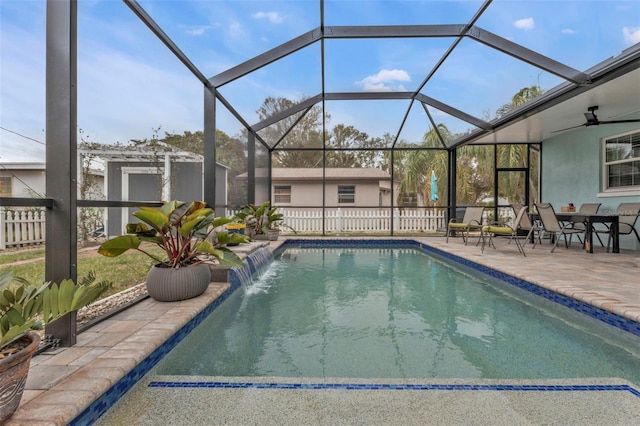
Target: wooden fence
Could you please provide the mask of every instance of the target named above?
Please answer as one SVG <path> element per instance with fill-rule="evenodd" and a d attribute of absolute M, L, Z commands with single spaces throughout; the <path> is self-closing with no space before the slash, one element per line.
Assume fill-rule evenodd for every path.
<path fill-rule="evenodd" d="M 41 244 L 45 242 L 45 211 L 34 209 L 14 209 L 0 208 L 0 249 L 37 244 Z"/>

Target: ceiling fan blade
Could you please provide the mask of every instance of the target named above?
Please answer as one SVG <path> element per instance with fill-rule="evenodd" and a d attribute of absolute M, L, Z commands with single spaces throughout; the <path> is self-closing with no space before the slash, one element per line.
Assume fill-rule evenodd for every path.
<path fill-rule="evenodd" d="M 561 132 L 568 130 L 577 128 L 587 126 L 588 124 L 589 123 L 584 123 L 586 124 L 583 124 L 566 128 L 550 132 L 552 133 L 556 133 Z"/>

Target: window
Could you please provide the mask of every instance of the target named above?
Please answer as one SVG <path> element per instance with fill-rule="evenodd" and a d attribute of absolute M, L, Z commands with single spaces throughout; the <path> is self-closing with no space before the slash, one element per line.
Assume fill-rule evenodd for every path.
<path fill-rule="evenodd" d="M 636 132 L 609 138 L 604 140 L 605 160 L 604 165 L 605 185 L 605 189 L 622 189 L 632 187 L 640 187 L 640 132 Z"/>
<path fill-rule="evenodd" d="M 12 182 L 11 177 L 0 177 L 0 197 L 11 197 L 12 195 Z"/>
<path fill-rule="evenodd" d="M 338 185 L 338 203 L 341 204 L 351 203 L 351 204 L 355 203 L 355 186 L 351 185 L 346 186 L 342 185 Z"/>
<path fill-rule="evenodd" d="M 274 204 L 291 204 L 291 185 L 274 185 Z"/>

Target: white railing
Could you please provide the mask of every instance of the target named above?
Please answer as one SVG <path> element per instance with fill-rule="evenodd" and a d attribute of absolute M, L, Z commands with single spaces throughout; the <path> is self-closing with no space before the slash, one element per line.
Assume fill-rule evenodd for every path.
<path fill-rule="evenodd" d="M 323 219 L 325 224 L 324 229 L 326 233 L 390 233 L 392 223 L 394 232 L 408 233 L 425 232 L 434 232 L 446 228 L 445 209 L 418 208 L 388 209 L 364 209 L 326 208 L 323 213 L 322 209 L 304 208 L 283 208 L 279 210 L 284 216 L 284 223 L 298 232 L 303 234 L 314 233 L 323 233 Z M 280 231 L 284 234 L 292 234 L 291 230 L 284 226 Z"/>
<path fill-rule="evenodd" d="M 10 209 L 0 208 L 0 249 L 4 249 L 17 246 L 22 246 L 34 244 L 40 244 L 45 242 L 45 210 L 38 210 Z"/>

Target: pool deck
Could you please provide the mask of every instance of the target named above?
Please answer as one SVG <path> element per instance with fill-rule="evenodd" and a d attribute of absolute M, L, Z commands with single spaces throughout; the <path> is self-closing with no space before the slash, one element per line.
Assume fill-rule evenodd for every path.
<path fill-rule="evenodd" d="M 122 410 L 137 413 L 128 424 L 383 424 L 532 424 L 640 424 L 640 389 L 620 379 L 604 378 L 595 380 L 526 381 L 528 385 L 551 385 L 551 388 L 519 389 L 517 381 L 498 381 L 506 388 L 493 386 L 497 381 L 406 381 L 403 390 L 354 389 L 340 386 L 345 380 L 325 380 L 336 389 L 286 389 L 286 385 L 271 389 L 262 389 L 250 386 L 228 388 L 146 388 L 148 401 Z M 200 297 L 180 302 L 164 303 L 148 299 L 80 334 L 76 346 L 48 351 L 33 358 L 21 405 L 7 425 L 66 425 L 75 418 L 221 294 L 229 284 L 215 283 Z M 415 240 L 475 262 L 509 274 L 640 323 L 640 253 L 622 250 L 619 254 L 607 253 L 599 246 L 593 254 L 585 253 L 577 243 L 567 250 L 562 244 L 552 254 L 546 242 L 532 250 L 528 244 L 525 258 L 503 239 L 496 240 L 497 248 L 485 248 L 484 253 L 472 241 L 466 247 L 460 238 L 451 239 L 447 245 L 444 237 L 398 238 Z M 100 419 L 99 424 L 122 424 L 115 413 Z M 580 391 L 579 385 L 603 384 L 603 389 Z M 348 384 L 372 384 L 376 381 L 348 380 Z M 246 378 L 219 378 L 226 381 L 243 382 Z M 410 385 L 418 383 L 428 386 L 418 391 Z M 621 384 L 631 386 L 631 391 L 614 387 Z M 442 391 L 438 386 L 444 383 L 452 386 Z M 151 379 L 146 377 L 141 379 L 142 385 Z M 274 248 L 281 242 L 274 242 L 269 245 Z M 293 379 L 297 383 L 308 383 L 300 379 Z M 155 404 L 159 413 L 151 413 Z M 177 403 L 168 407 L 167 400 Z M 283 378 L 279 383 L 292 382 Z"/>

